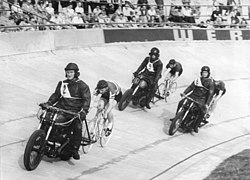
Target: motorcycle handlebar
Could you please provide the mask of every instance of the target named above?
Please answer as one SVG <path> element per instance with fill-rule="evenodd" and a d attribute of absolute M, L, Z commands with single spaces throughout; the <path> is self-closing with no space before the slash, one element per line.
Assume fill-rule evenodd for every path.
<path fill-rule="evenodd" d="M 191 98 L 186 95 L 181 94 L 181 96 L 190 100 L 195 103 L 200 104 L 198 105 L 203 105 L 201 103 Z"/>
<path fill-rule="evenodd" d="M 73 115 L 74 116 L 79 116 L 79 113 L 77 113 L 70 111 L 66 110 L 51 106 L 50 106 L 45 109 L 50 109 L 58 112 L 62 112 Z"/>

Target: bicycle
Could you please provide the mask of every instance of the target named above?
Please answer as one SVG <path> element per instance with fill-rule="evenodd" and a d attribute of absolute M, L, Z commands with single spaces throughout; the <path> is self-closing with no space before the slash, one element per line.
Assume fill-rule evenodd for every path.
<path fill-rule="evenodd" d="M 167 102 L 170 95 L 171 94 L 175 92 L 177 88 L 177 83 L 176 81 L 172 81 L 169 79 L 165 79 L 164 82 L 159 85 L 156 92 L 156 97 L 158 97 L 160 99 L 164 99 L 165 101 L 166 102 Z"/>
<path fill-rule="evenodd" d="M 88 153 L 92 148 L 95 142 L 96 143 L 98 140 L 100 144 L 102 146 L 100 147 L 105 147 L 108 143 L 112 135 L 113 128 L 114 122 L 112 125 L 111 129 L 110 134 L 107 134 L 107 130 L 108 120 L 107 118 L 104 118 L 104 114 L 105 110 L 104 108 L 99 108 L 97 105 L 97 110 L 95 115 L 94 118 L 90 120 L 88 124 L 89 133 L 88 135 L 88 131 L 85 131 L 83 135 L 83 144 L 82 149 L 84 153 Z"/>

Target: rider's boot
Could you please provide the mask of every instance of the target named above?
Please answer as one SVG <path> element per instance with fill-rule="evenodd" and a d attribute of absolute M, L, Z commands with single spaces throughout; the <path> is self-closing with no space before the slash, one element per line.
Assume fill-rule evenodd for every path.
<path fill-rule="evenodd" d="M 198 133 L 198 126 L 196 124 L 194 127 L 194 132 L 197 133 Z"/>
<path fill-rule="evenodd" d="M 146 104 L 146 108 L 149 109 L 151 109 L 150 104 L 150 102 L 147 102 Z"/>
<path fill-rule="evenodd" d="M 73 133 L 71 141 L 72 145 L 71 148 L 72 146 L 72 155 L 74 159 L 78 160 L 80 159 L 80 155 L 79 155 L 78 151 L 80 147 L 82 138 L 82 125 L 80 121 L 73 121 L 72 125 L 73 127 Z"/>
<path fill-rule="evenodd" d="M 80 158 L 80 156 L 78 152 L 78 149 L 73 149 L 72 151 L 72 155 L 75 160 L 79 160 Z"/>

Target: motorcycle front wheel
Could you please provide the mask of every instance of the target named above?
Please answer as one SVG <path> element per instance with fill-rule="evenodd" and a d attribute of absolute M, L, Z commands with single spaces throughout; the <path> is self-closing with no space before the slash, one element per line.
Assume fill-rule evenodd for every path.
<path fill-rule="evenodd" d="M 169 131 L 169 135 L 171 135 L 171 136 L 175 134 L 180 126 L 181 124 L 184 113 L 182 112 L 181 112 L 177 113 L 177 114 L 173 120 L 170 126 Z"/>
<path fill-rule="evenodd" d="M 133 90 L 131 89 L 127 89 L 129 90 L 126 90 L 121 99 L 118 105 L 118 109 L 121 111 L 123 111 L 129 104 L 132 98 L 132 96 Z"/>
<path fill-rule="evenodd" d="M 24 154 L 24 165 L 26 169 L 30 171 L 36 169 L 39 164 L 41 161 L 44 154 L 45 144 L 45 139 L 46 135 L 44 130 L 39 129 L 39 130 L 34 131 L 32 135 L 30 137 L 27 143 Z"/>

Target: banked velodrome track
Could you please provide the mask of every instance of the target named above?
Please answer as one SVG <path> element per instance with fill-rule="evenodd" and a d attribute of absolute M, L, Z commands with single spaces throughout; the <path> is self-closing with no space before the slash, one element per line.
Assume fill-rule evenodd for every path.
<path fill-rule="evenodd" d="M 249 69 L 250 65 L 249 41 L 235 42 L 216 41 L 218 42 L 165 42 L 143 43 L 119 44 L 96 46 L 78 49 L 64 50 L 0 57 L 0 81 L 1 85 L 0 116 L 0 180 L 21 180 L 34 179 L 38 180 L 57 179 L 63 180 L 94 179 L 98 180 L 105 179 L 135 179 L 139 180 L 152 179 L 184 179 L 203 179 L 221 162 L 228 157 L 250 147 L 250 114 L 249 107 L 250 73 Z M 75 62 L 80 66 L 81 77 L 90 87 L 93 92 L 97 80 L 104 79 L 115 81 L 125 90 L 130 84 L 132 73 L 148 53 L 152 46 L 158 47 L 161 52 L 161 58 L 165 65 L 170 58 L 174 58 L 183 64 L 184 72 L 178 82 L 179 87 L 168 103 L 160 101 L 153 105 L 151 110 L 146 110 L 130 106 L 122 112 L 115 110 L 115 128 L 109 145 L 105 149 L 96 144 L 88 154 L 81 153 L 81 161 L 70 160 L 66 162 L 45 158 L 36 170 L 30 172 L 25 170 L 23 164 L 23 154 L 27 140 L 33 131 L 37 128 L 38 122 L 35 116 L 38 108 L 37 104 L 46 101 L 55 88 L 58 81 L 64 79 L 64 67 L 69 62 Z M 215 114 L 210 119 L 210 124 L 201 128 L 198 134 L 185 134 L 177 133 L 172 137 L 168 136 L 169 118 L 173 117 L 177 104 L 180 99 L 179 94 L 195 77 L 199 76 L 200 68 L 204 65 L 211 66 L 213 78 L 224 80 L 227 88 L 227 93 L 218 104 Z M 90 113 L 88 118 L 92 118 Z"/>

